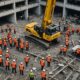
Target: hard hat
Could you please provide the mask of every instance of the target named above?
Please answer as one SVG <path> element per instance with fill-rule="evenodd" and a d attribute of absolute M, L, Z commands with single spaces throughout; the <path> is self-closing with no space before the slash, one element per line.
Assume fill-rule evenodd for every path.
<path fill-rule="evenodd" d="M 15 61 L 15 59 L 12 60 Z"/>
<path fill-rule="evenodd" d="M 49 53 L 48 56 L 51 56 Z"/>
<path fill-rule="evenodd" d="M 23 64 L 23 62 L 19 63 L 22 64 Z"/>
<path fill-rule="evenodd" d="M 41 58 L 44 59 L 44 57 Z"/>
<path fill-rule="evenodd" d="M 6 54 L 7 53 L 10 51 L 6 50 Z"/>
<path fill-rule="evenodd" d="M 43 71 L 46 71 L 44 68 Z"/>
<path fill-rule="evenodd" d="M 9 58 L 6 59 L 9 60 Z"/>
<path fill-rule="evenodd" d="M 27 54 L 27 56 L 28 56 L 28 55 Z"/>
<path fill-rule="evenodd" d="M 32 68 L 30 71 L 31 72 L 33 72 Z"/>
<path fill-rule="evenodd" d="M 1 55 L 0 55 L 1 58 L 3 56 Z"/>

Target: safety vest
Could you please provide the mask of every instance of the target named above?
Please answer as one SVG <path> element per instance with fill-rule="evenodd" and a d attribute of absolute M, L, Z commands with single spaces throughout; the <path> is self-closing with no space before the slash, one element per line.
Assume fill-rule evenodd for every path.
<path fill-rule="evenodd" d="M 30 58 L 31 57 L 27 56 L 24 58 L 25 62 L 29 62 Z"/>
<path fill-rule="evenodd" d="M 0 55 L 2 55 L 2 49 L 0 49 Z"/>
<path fill-rule="evenodd" d="M 10 64 L 8 60 L 5 61 L 5 66 L 9 66 Z"/>
<path fill-rule="evenodd" d="M 1 57 L 0 59 L 0 63 L 2 63 L 3 59 Z"/>
<path fill-rule="evenodd" d="M 16 68 L 16 62 L 12 62 L 11 66 L 13 67 L 11 68 Z"/>
<path fill-rule="evenodd" d="M 40 61 L 40 65 L 44 67 L 45 65 L 45 61 L 41 59 Z"/>
<path fill-rule="evenodd" d="M 43 71 L 41 73 L 41 78 L 46 78 L 46 73 L 47 72 Z"/>
<path fill-rule="evenodd" d="M 23 70 L 22 71 L 24 70 L 24 65 L 22 64 L 19 65 L 19 70 Z"/>
<path fill-rule="evenodd" d="M 52 60 L 51 56 L 47 56 L 46 58 L 47 62 L 51 62 L 51 58 Z"/>
<path fill-rule="evenodd" d="M 0 40 L 0 44 L 2 44 L 2 40 Z"/>
<path fill-rule="evenodd" d="M 32 72 L 30 72 L 29 75 L 30 78 L 33 78 L 34 77 L 34 73 Z"/>

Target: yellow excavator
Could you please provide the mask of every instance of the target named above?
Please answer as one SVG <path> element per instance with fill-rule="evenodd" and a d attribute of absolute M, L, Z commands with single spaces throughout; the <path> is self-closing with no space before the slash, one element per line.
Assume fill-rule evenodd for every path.
<path fill-rule="evenodd" d="M 28 34 L 30 34 L 27 36 L 39 42 L 47 47 L 51 46 L 48 44 L 52 42 L 52 41 L 57 39 L 61 36 L 60 27 L 54 24 L 53 24 L 52 20 L 53 22 L 52 18 L 53 20 L 52 15 L 53 15 L 56 3 L 56 0 L 47 0 L 45 12 L 45 14 L 44 14 L 41 26 L 39 26 L 37 22 L 33 22 L 26 25 L 25 29 L 27 33 Z"/>

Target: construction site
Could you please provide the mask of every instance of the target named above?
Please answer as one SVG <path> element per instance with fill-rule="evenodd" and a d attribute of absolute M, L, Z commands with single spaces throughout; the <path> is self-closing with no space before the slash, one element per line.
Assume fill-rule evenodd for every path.
<path fill-rule="evenodd" d="M 80 80 L 80 1 L 78 0 L 0 0 L 0 80 Z"/>

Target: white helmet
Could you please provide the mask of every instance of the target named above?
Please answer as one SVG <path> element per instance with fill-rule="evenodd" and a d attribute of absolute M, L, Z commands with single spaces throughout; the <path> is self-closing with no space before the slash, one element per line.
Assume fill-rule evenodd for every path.
<path fill-rule="evenodd" d="M 27 56 L 28 56 L 28 55 L 27 54 Z"/>
<path fill-rule="evenodd" d="M 32 68 L 30 71 L 31 72 L 33 72 Z"/>
<path fill-rule="evenodd" d="M 9 60 L 9 58 L 6 59 Z"/>
<path fill-rule="evenodd" d="M 19 63 L 22 64 L 23 64 L 23 62 Z"/>
<path fill-rule="evenodd" d="M 12 60 L 15 61 L 15 59 Z"/>
<path fill-rule="evenodd" d="M 46 71 L 44 68 L 43 71 Z"/>
<path fill-rule="evenodd" d="M 0 55 L 1 58 L 3 56 L 1 55 Z"/>

